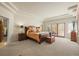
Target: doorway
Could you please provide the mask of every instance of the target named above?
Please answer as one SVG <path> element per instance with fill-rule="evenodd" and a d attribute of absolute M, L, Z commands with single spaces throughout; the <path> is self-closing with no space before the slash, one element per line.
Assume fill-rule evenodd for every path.
<path fill-rule="evenodd" d="M 3 33 L 2 31 L 3 36 L 3 40 L 2 38 L 1 42 L 7 42 L 8 35 L 8 31 L 9 19 L 7 17 L 1 16 L 0 17 L 0 21 L 2 22 L 2 26 L 3 30 L 2 29 Z"/>

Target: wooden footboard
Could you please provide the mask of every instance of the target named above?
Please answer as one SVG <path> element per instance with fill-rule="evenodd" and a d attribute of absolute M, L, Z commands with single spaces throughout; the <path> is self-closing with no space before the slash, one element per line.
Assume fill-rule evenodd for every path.
<path fill-rule="evenodd" d="M 33 38 L 32 37 L 28 37 L 27 35 L 27 38 L 32 40 L 40 44 L 44 41 L 45 41 L 46 38 L 44 37 L 40 34 L 39 35 L 39 39 L 40 41 L 39 42 Z"/>
<path fill-rule="evenodd" d="M 40 43 L 41 43 L 46 40 L 46 37 L 45 37 L 40 34 L 39 33 Z"/>

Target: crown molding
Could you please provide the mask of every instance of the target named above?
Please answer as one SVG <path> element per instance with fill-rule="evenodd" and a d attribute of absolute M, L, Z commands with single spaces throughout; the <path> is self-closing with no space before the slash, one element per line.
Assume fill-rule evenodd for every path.
<path fill-rule="evenodd" d="M 70 10 L 76 8 L 77 8 L 77 4 L 72 6 L 71 6 L 67 9 Z"/>
<path fill-rule="evenodd" d="M 9 2 L 8 3 L 16 12 L 18 9 L 13 3 Z"/>
<path fill-rule="evenodd" d="M 68 6 L 68 10 L 73 11 L 71 12 L 76 12 L 78 4 L 77 6 L 77 4 L 69 7 Z"/>
<path fill-rule="evenodd" d="M 1 5 L 8 10 L 13 13 L 16 13 L 17 9 L 18 10 L 15 5 L 14 5 L 10 2 L 1 2 Z"/>
<path fill-rule="evenodd" d="M 49 22 L 53 20 L 64 19 L 68 18 L 72 18 L 76 17 L 68 14 L 64 14 L 62 15 L 56 16 L 45 19 L 43 22 Z"/>

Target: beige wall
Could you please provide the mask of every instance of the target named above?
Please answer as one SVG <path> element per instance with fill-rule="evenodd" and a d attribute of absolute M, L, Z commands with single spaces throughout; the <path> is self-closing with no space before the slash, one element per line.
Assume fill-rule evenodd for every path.
<path fill-rule="evenodd" d="M 43 30 L 44 32 L 46 30 L 46 26 L 49 24 L 61 23 L 65 23 L 65 28 L 66 26 L 65 31 L 65 36 L 66 38 L 70 38 L 70 34 L 69 34 L 67 29 L 68 27 L 68 23 L 74 21 L 76 21 L 76 18 L 74 17 L 70 17 L 66 18 L 62 18 L 56 19 L 56 17 L 54 21 L 53 17 L 51 21 L 49 19 L 46 21 L 44 21 L 43 26 L 44 27 Z"/>
<path fill-rule="evenodd" d="M 40 17 L 27 13 L 28 14 L 20 13 L 16 13 L 15 18 L 14 16 L 15 20 L 15 24 L 17 25 L 21 25 L 21 24 L 25 26 L 27 26 L 32 25 L 37 26 L 41 25 L 41 23 L 40 19 L 41 21 Z"/>
<path fill-rule="evenodd" d="M 1 4 L 0 7 L 0 16 L 3 16 L 9 18 L 9 22 L 8 33 L 8 37 L 7 42 L 9 43 L 12 39 L 13 32 L 14 20 L 14 16 L 12 12 L 11 12 L 3 6 Z"/>
<path fill-rule="evenodd" d="M 78 36 L 77 34 L 77 40 L 79 44 L 79 3 L 77 9 L 76 14 L 76 18 L 78 25 L 78 34 L 77 32 Z"/>

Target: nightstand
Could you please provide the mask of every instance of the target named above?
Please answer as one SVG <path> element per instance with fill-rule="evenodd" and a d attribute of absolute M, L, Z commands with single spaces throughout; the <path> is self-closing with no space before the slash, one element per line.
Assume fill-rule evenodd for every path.
<path fill-rule="evenodd" d="M 18 41 L 26 40 L 27 39 L 25 33 L 19 33 L 18 36 Z"/>

